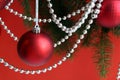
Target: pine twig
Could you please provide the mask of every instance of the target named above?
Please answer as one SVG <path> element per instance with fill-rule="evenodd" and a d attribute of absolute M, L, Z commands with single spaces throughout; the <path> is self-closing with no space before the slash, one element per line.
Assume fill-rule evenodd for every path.
<path fill-rule="evenodd" d="M 99 43 L 98 43 L 95 45 L 96 49 L 95 53 L 96 51 L 96 53 L 94 57 L 96 59 L 96 63 L 99 65 L 97 65 L 98 69 L 100 72 L 99 72 L 101 77 L 106 77 L 110 63 L 110 61 L 111 57 L 110 59 L 112 51 L 112 46 L 111 42 L 109 38 L 108 31 L 107 33 L 105 28 L 102 28 L 101 34 L 100 37 Z"/>

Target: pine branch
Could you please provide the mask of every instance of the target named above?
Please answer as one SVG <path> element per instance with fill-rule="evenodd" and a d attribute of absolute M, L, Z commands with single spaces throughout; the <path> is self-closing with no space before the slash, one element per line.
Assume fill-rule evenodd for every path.
<path fill-rule="evenodd" d="M 95 45 L 96 49 L 95 53 L 96 51 L 96 53 L 94 57 L 96 60 L 96 64 L 99 64 L 97 66 L 99 71 L 101 72 L 99 72 L 101 77 L 106 77 L 110 63 L 111 58 L 109 57 L 111 57 L 112 49 L 112 45 L 110 40 L 109 37 L 108 33 L 105 28 L 102 28 L 101 34 L 100 37 L 99 43 L 98 43 Z"/>
<path fill-rule="evenodd" d="M 94 32 L 98 30 L 99 28 L 97 24 L 96 23 L 95 21 L 91 26 L 91 28 L 89 29 L 87 34 L 84 39 L 82 43 L 83 46 L 88 47 L 93 46 L 95 39 L 97 35 L 94 35 Z M 87 25 L 83 26 L 86 27 L 86 26 Z M 87 22 L 88 22 L 88 21 L 87 20 Z M 87 23 L 86 22 L 86 24 L 87 24 Z M 95 32 L 95 34 L 96 34 L 96 33 Z M 94 39 L 93 40 L 93 38 L 94 38 Z"/>
<path fill-rule="evenodd" d="M 120 36 L 120 25 L 114 28 L 113 29 L 112 31 L 114 35 L 119 36 Z"/>

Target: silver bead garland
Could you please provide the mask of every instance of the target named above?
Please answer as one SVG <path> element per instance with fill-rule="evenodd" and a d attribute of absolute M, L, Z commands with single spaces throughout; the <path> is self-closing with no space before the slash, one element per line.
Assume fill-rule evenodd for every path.
<path fill-rule="evenodd" d="M 67 35 L 59 41 L 57 41 L 54 45 L 54 47 L 58 47 L 56 46 L 60 45 L 72 36 L 72 34 L 76 32 L 82 25 L 83 24 L 84 24 L 86 19 L 87 19 L 89 14 L 91 14 L 91 18 L 88 22 L 88 23 L 85 28 L 86 28 L 79 37 L 79 39 L 77 39 L 73 46 L 66 55 L 67 56 L 65 56 L 60 60 L 56 63 L 51 66 L 48 67 L 40 70 L 25 70 L 21 68 L 18 68 L 12 65 L 7 62 L 2 58 L 0 58 L 0 63 L 4 65 L 4 66 L 10 68 L 8 69 L 15 71 L 13 72 L 18 72 L 22 74 L 32 74 L 30 75 L 45 73 L 48 71 L 52 71 L 51 70 L 56 68 L 64 62 L 70 57 L 71 57 L 71 53 L 72 55 L 75 51 L 75 50 L 78 46 L 78 44 L 80 44 L 82 39 L 84 39 L 85 33 L 86 35 L 88 31 L 91 27 L 92 22 L 93 24 L 93 20 L 97 18 L 99 13 L 100 13 L 100 9 L 102 5 L 100 4 L 104 1 L 102 0 L 90 0 L 92 1 L 85 6 L 87 7 L 81 7 L 83 8 L 79 9 L 71 14 L 67 14 L 69 15 L 62 17 L 64 18 L 59 17 L 58 18 L 56 14 L 54 14 L 54 9 L 51 7 L 53 6 L 51 2 L 51 0 L 47 0 L 48 3 L 49 13 L 51 13 L 52 17 L 52 19 L 39 19 L 39 22 L 45 22 L 43 23 L 49 22 L 49 23 L 53 21 L 56 25 L 57 23 L 58 28 L 61 28 L 61 30 L 66 32 L 67 33 L 69 34 Z M 84 14 L 82 16 L 74 26 L 71 27 L 73 28 L 67 28 L 66 26 L 62 26 L 64 25 L 59 21 L 63 20 L 67 20 L 65 19 L 70 18 L 73 16 L 77 16 L 75 15 L 80 14 L 81 11 L 84 11 Z M 9 2 L 5 8 L 5 9 L 9 11 L 15 15 L 19 16 L 20 18 L 27 19 L 29 21 L 34 21 L 35 23 L 35 18 L 25 16 L 22 14 L 10 8 L 10 6 L 13 2 L 13 0 L 11 0 L 10 3 Z M 2 19 L 1 17 L 0 19 L 0 23 L 3 27 L 3 28 L 6 32 L 8 34 L 16 41 L 18 41 L 18 37 L 15 36 L 14 33 L 11 32 L 5 24 L 3 20 Z M 92 9 L 95 7 L 96 5 L 96 9 Z"/>

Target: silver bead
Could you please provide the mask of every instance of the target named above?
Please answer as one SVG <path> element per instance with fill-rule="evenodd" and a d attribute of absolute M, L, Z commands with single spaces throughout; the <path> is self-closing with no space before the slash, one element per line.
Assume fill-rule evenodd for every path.
<path fill-rule="evenodd" d="M 90 25 L 86 25 L 86 29 L 90 29 Z"/>
<path fill-rule="evenodd" d="M 13 9 L 9 9 L 10 13 L 14 12 L 13 11 Z"/>
<path fill-rule="evenodd" d="M 20 14 L 19 13 L 19 17 L 22 17 L 24 15 Z"/>
<path fill-rule="evenodd" d="M 14 12 L 15 15 L 18 15 L 18 12 Z"/>
<path fill-rule="evenodd" d="M 80 39 L 84 39 L 84 35 L 82 35 L 81 34 Z"/>
<path fill-rule="evenodd" d="M 81 10 L 84 11 L 85 9 L 85 7 L 82 7 Z"/>
<path fill-rule="evenodd" d="M 68 39 L 70 37 L 66 36 L 65 35 L 65 39 Z"/>
<path fill-rule="evenodd" d="M 71 14 L 69 14 L 68 13 L 67 18 L 71 18 Z"/>
<path fill-rule="evenodd" d="M 10 65 L 6 62 L 4 62 L 4 66 L 6 66 L 6 67 Z"/>
<path fill-rule="evenodd" d="M 85 23 L 85 21 L 84 17 L 82 17 L 81 22 L 81 24 Z"/>
<path fill-rule="evenodd" d="M 55 10 L 51 9 L 48 11 L 52 14 L 55 12 L 53 11 Z"/>
<path fill-rule="evenodd" d="M 8 10 L 10 8 L 8 6 L 4 6 L 6 7 L 4 8 Z"/>
<path fill-rule="evenodd" d="M 11 65 L 9 65 L 9 69 L 11 69 L 11 70 L 15 68 Z"/>
<path fill-rule="evenodd" d="M 8 29 L 7 26 L 4 26 L 4 29 L 7 30 Z"/>
<path fill-rule="evenodd" d="M 56 68 L 57 68 L 57 64 L 55 64 L 51 67 Z"/>
<path fill-rule="evenodd" d="M 28 20 L 31 21 L 33 19 L 30 17 L 28 17 Z"/>
<path fill-rule="evenodd" d="M 79 44 L 81 42 L 80 38 L 79 41 L 78 39 L 76 43 Z"/>
<path fill-rule="evenodd" d="M 99 3 L 97 3 L 96 6 L 97 8 L 101 8 L 102 5 Z"/>
<path fill-rule="evenodd" d="M 65 57 L 63 57 L 62 61 L 66 61 L 68 59 Z"/>
<path fill-rule="evenodd" d="M 46 73 L 47 71 L 47 69 L 42 70 L 43 73 Z"/>
<path fill-rule="evenodd" d="M 87 30 L 85 30 L 84 29 L 83 34 L 87 34 Z"/>
<path fill-rule="evenodd" d="M 65 42 L 65 39 L 62 39 L 61 42 Z"/>
<path fill-rule="evenodd" d="M 74 53 L 74 49 L 72 49 L 71 48 L 70 53 Z"/>
<path fill-rule="evenodd" d="M 18 68 L 14 68 L 14 71 L 17 72 L 20 70 Z"/>
<path fill-rule="evenodd" d="M 27 71 L 23 70 L 20 70 L 20 72 L 21 74 Z"/>
<path fill-rule="evenodd" d="M 60 61 L 59 60 L 58 65 L 61 65 L 62 63 L 62 61 Z"/>
<path fill-rule="evenodd" d="M 57 47 L 57 44 L 54 44 L 54 47 Z"/>
<path fill-rule="evenodd" d="M 8 35 L 10 33 L 12 32 L 9 30 L 7 30 Z"/>
<path fill-rule="evenodd" d="M 82 24 L 80 21 L 77 27 L 80 28 Z"/>
<path fill-rule="evenodd" d="M 51 8 L 52 6 L 51 2 L 50 4 L 49 2 L 48 7 Z"/>
<path fill-rule="evenodd" d="M 41 70 L 37 70 L 36 73 L 39 74 L 41 73 Z"/>
<path fill-rule="evenodd" d="M 12 33 L 10 33 L 10 37 L 14 37 L 14 34 Z"/>
<path fill-rule="evenodd" d="M 56 14 L 52 14 L 52 16 L 53 20 L 57 20 L 56 17 L 57 19 L 57 15 Z"/>
<path fill-rule="evenodd" d="M 77 43 L 76 45 L 75 43 L 73 47 L 74 49 L 78 47 Z"/>
<path fill-rule="evenodd" d="M 13 38 L 15 39 L 13 40 L 18 41 L 18 38 L 16 37 Z"/>
<path fill-rule="evenodd" d="M 55 20 L 55 23 L 58 24 L 60 23 L 59 20 Z"/>
<path fill-rule="evenodd" d="M 23 19 L 27 19 L 27 16 L 23 16 Z"/>
<path fill-rule="evenodd" d="M 90 6 L 88 7 L 92 8 L 95 7 L 95 3 L 94 2 L 90 2 Z"/>
<path fill-rule="evenodd" d="M 99 14 L 100 12 L 100 10 L 99 9 L 95 9 L 94 12 L 95 14 Z"/>
<path fill-rule="evenodd" d="M 63 20 L 66 20 L 68 18 L 65 16 L 64 15 Z"/>
<path fill-rule="evenodd" d="M 0 58 L 0 63 L 4 63 L 4 59 Z"/>
<path fill-rule="evenodd" d="M 39 19 L 39 22 L 43 21 L 41 19 Z M 35 20 L 35 19 L 34 19 Z M 34 21 L 35 22 L 35 21 Z"/>
<path fill-rule="evenodd" d="M 80 12 L 80 10 L 77 10 L 76 13 L 79 14 Z"/>
<path fill-rule="evenodd" d="M 43 19 L 43 23 L 46 23 L 48 21 L 45 19 Z"/>
<path fill-rule="evenodd" d="M 61 43 L 62 42 L 58 41 L 57 44 L 60 45 Z"/>
<path fill-rule="evenodd" d="M 63 25 L 60 23 L 58 25 L 59 28 L 62 28 Z"/>
<path fill-rule="evenodd" d="M 48 69 L 50 72 L 52 69 L 51 65 Z"/>
<path fill-rule="evenodd" d="M 95 19 L 99 16 L 95 14 L 91 14 L 91 18 L 94 19 Z"/>
<path fill-rule="evenodd" d="M 69 53 L 65 56 L 68 58 L 72 55 Z"/>
<path fill-rule="evenodd" d="M 33 76 L 35 73 L 35 71 L 30 71 L 30 72 Z"/>
<path fill-rule="evenodd" d="M 49 24 L 52 20 L 50 19 L 48 19 Z"/>
<path fill-rule="evenodd" d="M 61 21 L 62 19 L 63 18 L 59 17 L 58 20 Z"/>
<path fill-rule="evenodd" d="M 25 71 L 25 74 L 30 74 L 30 73 L 29 69 L 28 71 Z"/>
<path fill-rule="evenodd" d="M 10 3 L 6 4 L 9 6 L 12 4 Z"/>
<path fill-rule="evenodd" d="M 72 33 L 69 33 L 68 36 L 72 36 Z"/>
<path fill-rule="evenodd" d="M 77 14 L 74 12 L 73 11 L 72 16 L 75 16 Z"/>
<path fill-rule="evenodd" d="M 1 25 L 5 26 L 3 25 L 5 25 L 3 21 L 2 20 Z"/>
<path fill-rule="evenodd" d="M 82 17 L 82 18 L 87 19 L 88 18 L 88 14 L 84 14 Z"/>
<path fill-rule="evenodd" d="M 91 19 L 87 22 L 90 24 L 94 23 L 93 22 L 93 20 Z"/>
<path fill-rule="evenodd" d="M 91 12 L 91 8 L 88 8 L 85 13 L 85 15 L 87 15 Z"/>

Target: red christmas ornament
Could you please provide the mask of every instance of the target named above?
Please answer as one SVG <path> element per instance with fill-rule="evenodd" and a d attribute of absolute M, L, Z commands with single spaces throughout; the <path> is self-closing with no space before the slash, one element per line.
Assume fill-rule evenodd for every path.
<path fill-rule="evenodd" d="M 46 33 L 42 32 L 41 32 L 37 34 L 32 32 L 32 31 L 28 31 L 30 32 L 25 33 L 20 39 L 17 46 L 18 53 L 21 59 L 28 64 L 32 66 L 40 66 L 46 63 L 51 57 L 53 52 L 53 47 L 54 49 L 53 43 L 51 39 Z"/>
<path fill-rule="evenodd" d="M 11 0 L 0 0 L 0 10 L 4 8 L 10 1 Z"/>
<path fill-rule="evenodd" d="M 118 26 L 120 23 L 120 0 L 104 0 L 103 5 L 101 9 L 101 14 L 100 12 L 99 16 L 97 20 L 100 25 L 104 27 L 111 28 Z"/>

